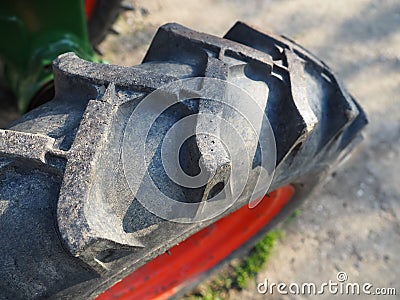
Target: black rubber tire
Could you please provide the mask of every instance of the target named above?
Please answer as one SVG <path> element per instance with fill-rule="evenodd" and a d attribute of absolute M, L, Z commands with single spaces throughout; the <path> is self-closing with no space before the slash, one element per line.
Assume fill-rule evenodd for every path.
<path fill-rule="evenodd" d="M 156 217 L 134 200 L 125 208 L 123 201 L 135 197 L 128 187 L 119 161 L 125 127 L 137 102 L 143 97 L 166 83 L 189 77 L 206 77 L 228 79 L 245 78 L 245 84 L 261 81 L 266 82 L 270 91 L 265 111 L 276 137 L 277 155 L 276 171 L 271 190 L 290 183 L 296 187 L 296 196 L 264 230 L 270 229 L 297 207 L 313 188 L 349 150 L 367 121 L 362 109 L 347 93 L 325 65 L 294 43 L 284 38 L 261 33 L 244 24 L 237 23 L 223 39 L 198 33 L 176 24 L 167 24 L 159 29 L 142 64 L 134 67 L 124 67 L 86 62 L 71 53 L 62 55 L 54 62 L 56 95 L 54 99 L 23 116 L 6 131 L 1 131 L 0 156 L 0 199 L 9 199 L 7 209 L 0 212 L 0 243 L 4 248 L 0 257 L 0 299 L 26 299 L 52 297 L 58 299 L 92 299 L 139 267 L 214 221 L 191 224 L 178 224 Z M 199 110 L 195 106 L 183 104 L 175 108 L 170 120 Z M 143 241 L 143 245 L 121 243 L 117 238 L 128 233 L 137 233 Z M 109 201 L 122 206 L 114 219 L 98 207 L 111 207 Z M 105 237 L 95 235 L 118 227 L 124 224 L 124 232 L 111 233 Z M 233 211 L 248 202 L 244 198 L 225 212 Z M 87 222 L 88 218 L 105 221 L 104 226 Z M 120 222 L 116 227 L 107 220 Z M 156 224 L 156 229 L 142 231 Z M 257 241 L 257 236 L 247 244 Z"/>

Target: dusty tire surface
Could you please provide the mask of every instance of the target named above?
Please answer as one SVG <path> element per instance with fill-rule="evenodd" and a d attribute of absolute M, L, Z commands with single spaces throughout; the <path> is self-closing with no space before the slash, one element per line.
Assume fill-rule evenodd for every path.
<path fill-rule="evenodd" d="M 326 65 L 289 39 L 260 32 L 239 21 L 223 38 L 196 32 L 177 24 L 168 24 L 161 27 L 154 38 L 142 64 L 134 67 L 124 67 L 86 62 L 71 54 L 61 55 L 54 64 L 56 95 L 53 100 L 23 116 L 8 129 L 2 131 L 0 197 L 7 199 L 0 219 L 3 225 L 0 240 L 5 247 L 0 262 L 7 268 L 0 269 L 1 284 L 5 297 L 28 298 L 50 297 L 63 298 L 92 298 L 143 264 L 207 225 L 214 220 L 191 224 L 179 224 L 162 219 L 149 212 L 136 201 L 127 204 L 125 200 L 135 198 L 126 181 L 120 159 L 124 129 L 135 106 L 146 95 L 170 82 L 189 77 L 203 77 L 229 81 L 249 91 L 261 104 L 273 130 L 277 151 L 276 168 L 271 190 L 286 184 L 312 184 L 323 178 L 335 164 L 348 154 L 367 122 L 363 110 L 346 91 Z M 209 100 L 200 98 L 198 103 L 180 103 L 174 111 L 165 111 L 166 130 L 184 116 L 209 111 Z M 188 192 L 185 188 L 173 185 L 166 179 L 168 184 L 159 185 L 168 192 L 179 190 L 180 194 L 202 197 L 204 189 Z M 157 150 L 148 169 L 160 180 L 164 180 L 164 173 L 159 173 Z M 249 199 L 244 194 L 224 215 L 245 204 Z M 256 150 L 251 167 L 255 173 L 260 163 Z M 202 152 L 202 137 L 198 137 L 193 149 Z M 154 142 L 163 134 L 163 130 L 154 130 Z M 214 114 L 220 111 L 211 109 Z"/>
<path fill-rule="evenodd" d="M 397 163 L 399 159 L 399 107 L 397 101 L 399 90 L 399 57 L 398 6 L 398 1 L 343 1 L 316 3 L 312 0 L 288 1 L 264 1 L 251 1 L 244 7 L 240 1 L 216 1 L 189 2 L 176 8 L 180 1 L 166 0 L 160 5 L 159 1 L 140 2 L 151 13 L 145 18 L 138 18 L 135 13 L 127 13 L 115 27 L 122 33 L 120 37 L 111 36 L 100 47 L 107 60 L 120 65 L 134 65 L 140 62 L 157 27 L 168 21 L 174 20 L 189 27 L 221 36 L 238 19 L 291 37 L 326 61 L 337 73 L 368 114 L 370 121 L 362 152 L 353 158 L 352 164 L 344 168 L 302 207 L 301 217 L 285 228 L 287 236 L 278 246 L 267 267 L 257 277 L 258 283 L 267 278 L 278 281 L 308 282 L 317 279 L 333 279 L 339 269 L 347 271 L 352 281 L 363 282 L 367 280 L 378 286 L 398 286 L 399 272 L 392 267 L 399 264 L 399 233 L 398 226 L 400 213 Z M 250 282 L 249 287 L 241 292 L 231 291 L 229 299 L 265 299 L 264 295 L 257 294 L 255 284 Z M 18 116 L 17 110 L 8 105 L 0 111 L 1 128 Z M 280 299 L 279 295 L 270 295 L 270 299 Z M 330 295 L 322 295 L 320 299 L 330 299 Z"/>

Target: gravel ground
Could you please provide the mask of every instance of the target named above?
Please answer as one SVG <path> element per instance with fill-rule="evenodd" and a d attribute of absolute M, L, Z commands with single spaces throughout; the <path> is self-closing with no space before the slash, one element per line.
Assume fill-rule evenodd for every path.
<path fill-rule="evenodd" d="M 370 1 L 366 0 L 353 0 L 321 1 L 303 0 L 291 1 L 255 0 L 249 1 L 227 0 L 180 1 L 176 0 L 135 1 L 136 11 L 125 13 L 114 27 L 122 33 L 118 37 L 110 36 L 101 47 L 106 59 L 113 63 L 124 65 L 133 65 L 140 62 L 158 26 L 168 22 L 177 22 L 191 28 L 221 36 L 239 19 L 261 29 L 289 36 L 324 60 L 333 69 L 366 111 L 370 122 L 365 134 L 365 141 L 349 163 L 343 166 L 330 181 L 311 197 L 303 207 L 301 215 L 285 228 L 286 236 L 278 245 L 264 270 L 257 276 L 256 281 L 261 283 L 266 278 L 271 282 L 314 282 L 318 284 L 336 279 L 336 274 L 340 271 L 347 272 L 348 282 L 371 283 L 376 287 L 395 287 L 400 295 L 400 255 L 400 183 L 399 179 L 400 155 L 400 2 L 395 0 Z M 306 299 L 303 296 L 258 295 L 255 282 L 242 292 L 232 291 L 229 299 Z M 15 109 L 2 102 L 0 106 L 0 127 L 4 127 L 9 121 L 17 116 Z M 332 295 L 325 294 L 318 298 L 331 299 Z M 354 296 L 347 299 L 366 299 L 362 296 Z M 387 299 L 399 299 L 400 296 L 392 296 Z M 378 296 L 370 296 L 366 298 L 374 299 Z"/>

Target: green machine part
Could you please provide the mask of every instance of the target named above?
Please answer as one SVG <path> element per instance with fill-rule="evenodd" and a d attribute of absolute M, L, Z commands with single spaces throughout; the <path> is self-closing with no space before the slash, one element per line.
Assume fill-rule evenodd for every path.
<path fill-rule="evenodd" d="M 95 60 L 95 56 L 89 41 L 83 0 L 2 0 L 0 4 L 0 59 L 3 64 L 4 79 L 16 95 L 20 112 L 26 111 L 33 96 L 49 83 L 53 78 L 51 63 L 60 54 L 72 51 L 82 58 L 88 60 Z"/>

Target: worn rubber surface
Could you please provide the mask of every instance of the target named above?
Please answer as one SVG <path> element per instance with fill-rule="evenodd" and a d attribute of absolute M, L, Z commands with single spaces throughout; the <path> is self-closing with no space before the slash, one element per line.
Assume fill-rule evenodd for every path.
<path fill-rule="evenodd" d="M 176 24 L 167 24 L 159 29 L 142 64 L 134 67 L 125 67 L 98 64 L 82 61 L 72 53 L 61 55 L 54 63 L 56 94 L 54 99 L 23 116 L 8 129 L 0 131 L 0 281 L 1 299 L 70 298 L 85 299 L 94 297 L 143 264 L 215 220 L 211 220 L 192 224 L 181 224 L 167 221 L 148 212 L 135 198 L 126 181 L 121 163 L 121 151 L 124 129 L 134 108 L 148 94 L 166 84 L 182 78 L 195 77 L 207 77 L 242 83 L 246 86 L 262 83 L 268 90 L 265 101 L 265 112 L 271 124 L 276 139 L 277 155 L 276 171 L 270 190 L 292 182 L 301 189 L 303 183 L 318 182 L 349 152 L 366 123 L 364 112 L 339 83 L 327 66 L 289 39 L 262 33 L 238 22 L 223 39 L 196 32 Z M 166 119 L 172 122 L 201 108 L 182 103 L 173 114 L 166 113 Z M 225 214 L 247 203 L 248 198 L 242 197 Z"/>

